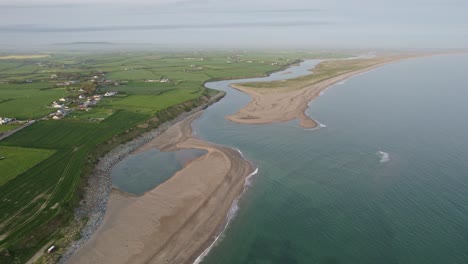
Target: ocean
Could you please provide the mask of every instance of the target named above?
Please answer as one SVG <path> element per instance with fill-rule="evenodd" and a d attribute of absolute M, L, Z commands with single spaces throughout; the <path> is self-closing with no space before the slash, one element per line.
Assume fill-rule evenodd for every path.
<path fill-rule="evenodd" d="M 468 262 L 468 55 L 445 55 L 413 59 L 390 64 L 354 77 L 331 87 L 311 103 L 307 113 L 323 125 L 320 129 L 306 130 L 300 127 L 297 121 L 264 125 L 249 125 L 233 123 L 223 118 L 250 102 L 248 96 L 227 86 L 240 80 L 207 83 L 207 87 L 227 91 L 227 97 L 210 107 L 193 125 L 196 135 L 209 141 L 241 150 L 244 156 L 258 167 L 258 173 L 252 178 L 247 190 L 241 198 L 234 216 L 222 236 L 201 263 L 206 264 L 292 264 L 300 263 L 335 264 L 459 264 Z M 305 74 L 320 61 L 312 60 L 265 78 L 256 78 L 257 81 L 289 78 Z"/>

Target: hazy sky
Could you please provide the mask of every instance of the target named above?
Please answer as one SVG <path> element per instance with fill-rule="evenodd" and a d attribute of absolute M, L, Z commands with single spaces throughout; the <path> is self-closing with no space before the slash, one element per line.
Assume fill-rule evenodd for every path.
<path fill-rule="evenodd" d="M 118 0 L 0 0 L 0 46 L 22 46 L 59 43 L 82 42 L 152 43 L 160 47 L 182 46 L 187 47 L 249 47 L 356 48 L 468 48 L 468 0 L 289 0 L 285 1 L 265 0 L 137 0 L 130 1 Z"/>

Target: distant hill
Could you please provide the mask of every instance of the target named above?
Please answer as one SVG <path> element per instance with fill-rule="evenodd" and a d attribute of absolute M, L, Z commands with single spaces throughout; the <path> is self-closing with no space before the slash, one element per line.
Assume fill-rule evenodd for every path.
<path fill-rule="evenodd" d="M 118 43 L 106 42 L 72 42 L 68 43 L 56 43 L 53 45 L 115 45 Z"/>

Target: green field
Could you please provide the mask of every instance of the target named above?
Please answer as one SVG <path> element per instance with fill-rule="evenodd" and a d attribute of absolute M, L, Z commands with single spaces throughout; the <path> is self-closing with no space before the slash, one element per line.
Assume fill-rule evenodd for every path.
<path fill-rule="evenodd" d="M 107 103 L 104 103 L 105 107 L 109 107 L 119 109 L 126 109 L 130 111 L 133 111 L 145 113 L 155 113 L 159 110 L 190 100 L 197 98 L 201 95 L 202 89 L 172 89 L 159 95 L 131 95 L 125 98 Z"/>
<path fill-rule="evenodd" d="M 12 130 L 18 127 L 20 125 L 16 124 L 2 124 L 4 125 L 0 125 L 0 133 Z"/>
<path fill-rule="evenodd" d="M 14 147 L 8 147 L 0 146 L 0 171 L 2 172 L 0 176 L 0 186 L 4 184 L 18 175 L 26 171 L 47 158 L 56 151 L 51 150 L 39 149 L 24 148 Z"/>
<path fill-rule="evenodd" d="M 85 83 L 97 75 L 112 82 L 98 84 L 96 92 L 119 91 L 117 96 L 104 98 L 88 111 L 74 110 L 62 120 L 41 120 L 0 141 L 0 156 L 6 156 L 0 163 L 0 263 L 24 263 L 42 247 L 52 241 L 61 248 L 54 254 L 58 256 L 69 241 L 63 242 L 62 228 L 70 225 L 75 209 L 78 205 L 89 175 L 100 158 L 111 149 L 206 101 L 217 92 L 203 87 L 204 82 L 215 79 L 226 79 L 266 75 L 270 71 L 277 70 L 301 58 L 339 57 L 339 54 L 319 54 L 312 52 L 295 53 L 291 52 L 192 52 L 170 53 L 149 52 L 89 53 L 51 53 L 47 56 L 24 56 L 20 59 L 6 57 L 0 61 L 0 116 L 21 119 L 38 119 L 56 110 L 47 106 L 62 97 L 69 97 L 76 101 L 70 103 L 70 108 L 82 101 L 76 99 L 80 85 L 57 88 L 56 83 L 75 80 Z M 168 83 L 144 82 L 149 79 L 158 80 L 163 77 L 169 79 Z M 114 82 L 122 83 L 115 87 Z M 10 125 L 1 127 L 11 129 Z"/>

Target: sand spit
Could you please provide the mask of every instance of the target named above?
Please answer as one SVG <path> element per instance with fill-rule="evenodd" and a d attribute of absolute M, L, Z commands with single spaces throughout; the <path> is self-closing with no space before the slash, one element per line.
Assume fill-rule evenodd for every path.
<path fill-rule="evenodd" d="M 192 161 L 168 180 L 154 189 L 139 197 L 127 196 L 115 191 L 111 193 L 107 211 L 102 224 L 91 238 L 70 259 L 68 263 L 192 263 L 212 242 L 223 226 L 232 203 L 244 189 L 245 178 L 254 170 L 250 163 L 243 159 L 239 153 L 235 150 L 199 140 L 191 136 L 191 122 L 203 113 L 198 112 L 172 126 L 148 144 L 137 150 L 139 153 L 155 146 L 165 151 L 170 151 L 182 148 L 195 148 L 207 150 L 208 153 Z"/>
<path fill-rule="evenodd" d="M 234 114 L 226 117 L 230 121 L 247 124 L 264 124 L 290 121 L 296 119 L 300 120 L 300 125 L 304 128 L 314 128 L 319 124 L 305 114 L 309 102 L 319 96 L 321 92 L 333 85 L 353 76 L 369 71 L 387 64 L 417 56 L 400 56 L 398 57 L 383 58 L 380 62 L 371 66 L 357 70 L 338 75 L 333 77 L 298 90 L 291 90 L 279 88 L 252 88 L 243 86 L 238 84 L 232 85 L 232 87 L 245 93 L 252 97 L 251 102 L 246 106 Z"/>

